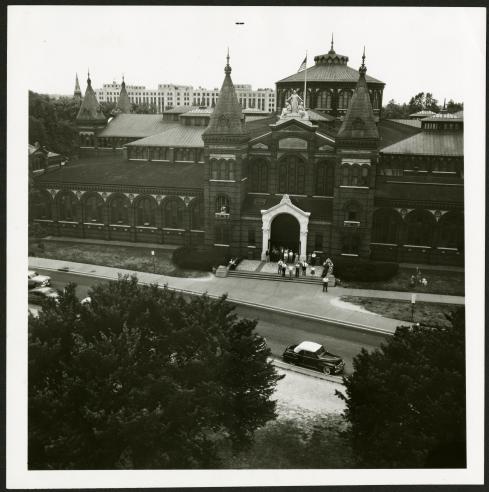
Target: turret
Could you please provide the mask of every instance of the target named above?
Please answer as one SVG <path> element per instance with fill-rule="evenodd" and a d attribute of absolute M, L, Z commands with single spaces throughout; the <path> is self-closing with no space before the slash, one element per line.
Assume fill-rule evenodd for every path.
<path fill-rule="evenodd" d="M 131 105 L 126 89 L 125 80 L 124 82 L 124 77 L 123 75 L 122 80 L 121 89 L 119 97 L 116 108 L 117 111 L 121 113 L 130 113 L 131 111 Z"/>
<path fill-rule="evenodd" d="M 80 88 L 78 77 L 77 73 L 76 76 L 75 87 L 74 94 L 74 98 L 81 100 L 83 96 Z"/>
<path fill-rule="evenodd" d="M 106 123 L 106 118 L 102 111 L 91 84 L 90 74 L 88 72 L 87 87 L 83 100 L 76 118 L 76 122 L 79 127 L 86 127 L 90 128 L 97 127 L 103 127 Z"/>

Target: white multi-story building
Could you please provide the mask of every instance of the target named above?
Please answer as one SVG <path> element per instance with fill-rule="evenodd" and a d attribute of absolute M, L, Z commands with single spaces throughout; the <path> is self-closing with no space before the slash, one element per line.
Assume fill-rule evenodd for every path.
<path fill-rule="evenodd" d="M 208 89 L 199 87 L 169 84 L 159 84 L 157 89 L 149 89 L 144 86 L 126 84 L 126 90 L 131 103 L 155 105 L 159 114 L 166 109 L 181 106 L 202 106 L 213 107 L 217 101 L 220 92 L 219 88 Z M 236 84 L 235 89 L 240 103 L 243 109 L 256 109 L 268 112 L 275 112 L 276 102 L 274 89 L 268 88 L 253 90 L 250 84 Z M 98 101 L 103 102 L 117 102 L 121 88 L 121 84 L 114 82 L 110 84 L 104 84 L 102 88 L 95 90 Z"/>

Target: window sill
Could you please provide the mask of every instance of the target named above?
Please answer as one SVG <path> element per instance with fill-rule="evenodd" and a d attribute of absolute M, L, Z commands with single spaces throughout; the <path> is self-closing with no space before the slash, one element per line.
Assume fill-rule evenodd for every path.
<path fill-rule="evenodd" d="M 340 185 L 340 188 L 344 188 L 359 189 L 369 189 L 369 187 L 368 186 L 364 186 L 348 185 Z"/>
<path fill-rule="evenodd" d="M 340 256 L 358 257 L 359 256 L 358 254 L 348 253 L 341 253 Z"/>
<path fill-rule="evenodd" d="M 222 247 L 230 247 L 230 245 L 228 244 L 216 243 L 212 244 L 215 246 Z"/>
<path fill-rule="evenodd" d="M 398 245 L 399 244 L 390 243 L 372 242 L 369 244 L 377 246 L 382 246 L 397 247 Z"/>

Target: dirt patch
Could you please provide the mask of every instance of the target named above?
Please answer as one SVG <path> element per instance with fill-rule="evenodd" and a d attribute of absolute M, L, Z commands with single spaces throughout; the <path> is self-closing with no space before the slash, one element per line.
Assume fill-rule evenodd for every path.
<path fill-rule="evenodd" d="M 83 244 L 49 241 L 42 241 L 42 248 L 38 248 L 33 252 L 38 256 L 48 258 L 89 264 L 100 265 L 116 268 L 152 273 L 169 276 L 194 278 L 207 276 L 207 272 L 180 269 L 173 264 L 171 259 L 172 251 L 157 249 L 153 260 L 150 248 L 118 246 L 114 245 Z"/>
<path fill-rule="evenodd" d="M 442 303 L 416 302 L 413 309 L 410 301 L 352 296 L 342 296 L 340 300 L 363 308 L 372 313 L 378 314 L 387 317 L 405 321 L 409 323 L 416 322 L 425 325 L 435 327 L 446 327 L 450 326 L 450 322 L 447 318 L 450 314 L 462 306 Z"/>

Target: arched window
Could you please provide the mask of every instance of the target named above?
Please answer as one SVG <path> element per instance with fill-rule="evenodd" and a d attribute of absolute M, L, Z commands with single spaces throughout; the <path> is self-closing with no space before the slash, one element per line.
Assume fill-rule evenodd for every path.
<path fill-rule="evenodd" d="M 52 218 L 51 197 L 45 192 L 39 192 L 34 195 L 32 199 L 32 213 L 34 218 L 37 219 L 51 220 Z"/>
<path fill-rule="evenodd" d="M 373 215 L 372 234 L 372 242 L 394 244 L 398 244 L 398 236 L 401 219 L 399 215 L 395 210 L 387 209 L 380 209 L 375 211 Z"/>
<path fill-rule="evenodd" d="M 164 226 L 168 228 L 183 228 L 184 206 L 180 198 L 171 198 L 166 200 L 165 201 L 163 206 L 164 208 Z"/>
<path fill-rule="evenodd" d="M 353 186 L 359 186 L 360 177 L 361 171 L 360 167 L 357 165 L 353 165 L 351 168 L 351 173 L 350 185 Z"/>
<path fill-rule="evenodd" d="M 317 108 L 326 109 L 331 109 L 331 102 L 332 98 L 331 93 L 329 90 L 323 90 L 318 93 Z"/>
<path fill-rule="evenodd" d="M 216 197 L 215 206 L 215 211 L 216 213 L 220 213 L 229 214 L 230 212 L 230 204 L 228 196 L 221 194 Z"/>
<path fill-rule="evenodd" d="M 425 210 L 414 210 L 408 214 L 405 219 L 407 227 L 407 231 L 406 244 L 411 245 L 427 246 L 430 247 L 432 243 L 433 233 L 435 222 L 432 214 Z"/>
<path fill-rule="evenodd" d="M 109 212 L 109 222 L 112 224 L 120 224 L 129 225 L 129 217 L 130 203 L 128 198 L 124 196 L 116 196 L 110 199 Z"/>
<path fill-rule="evenodd" d="M 348 186 L 350 182 L 350 166 L 348 165 L 343 165 L 341 168 L 342 175 L 341 180 L 341 185 L 344 186 Z"/>
<path fill-rule="evenodd" d="M 59 219 L 67 221 L 79 221 L 79 202 L 73 193 L 63 193 L 62 191 L 58 198 L 58 205 Z"/>
<path fill-rule="evenodd" d="M 305 166 L 302 160 L 297 155 L 289 155 L 282 159 L 279 165 L 279 193 L 300 194 L 304 194 L 305 188 Z"/>
<path fill-rule="evenodd" d="M 321 196 L 332 196 L 334 192 L 334 164 L 326 161 L 321 161 L 316 164 L 316 167 L 315 194 Z"/>
<path fill-rule="evenodd" d="M 439 221 L 439 229 L 438 246 L 449 248 L 456 248 L 460 251 L 464 251 L 464 218 L 462 213 L 454 212 L 448 212 L 441 217 Z"/>
<path fill-rule="evenodd" d="M 339 109 L 346 109 L 348 108 L 351 97 L 351 92 L 347 90 L 344 90 L 339 93 L 338 106 Z"/>
<path fill-rule="evenodd" d="M 250 191 L 259 192 L 264 192 L 264 193 L 268 191 L 268 165 L 266 161 L 262 159 L 250 161 Z"/>
<path fill-rule="evenodd" d="M 190 228 L 195 230 L 199 230 L 203 229 L 204 225 L 204 209 L 203 204 L 201 200 L 194 201 L 191 203 L 190 214 Z"/>
<path fill-rule="evenodd" d="M 156 222 L 155 220 L 156 216 L 156 205 L 155 200 L 151 197 L 144 197 L 139 199 L 136 205 L 136 225 L 141 226 L 149 226 L 154 227 Z"/>
<path fill-rule="evenodd" d="M 359 222 L 360 221 L 361 209 L 360 205 L 355 201 L 349 201 L 344 207 L 344 220 L 347 221 Z"/>
<path fill-rule="evenodd" d="M 84 197 L 83 206 L 84 222 L 88 222 L 103 223 L 104 219 L 103 214 L 104 206 L 104 202 L 100 195 L 96 194 L 91 194 L 88 196 Z"/>

